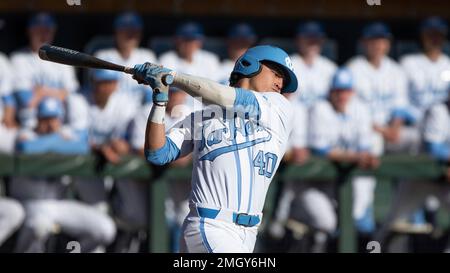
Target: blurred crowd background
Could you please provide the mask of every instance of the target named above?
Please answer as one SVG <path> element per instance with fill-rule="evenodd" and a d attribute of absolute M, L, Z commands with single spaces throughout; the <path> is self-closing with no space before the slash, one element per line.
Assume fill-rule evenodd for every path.
<path fill-rule="evenodd" d="M 424 250 L 410 238 L 419 234 L 428 252 L 450 252 L 450 240 L 447 232 L 435 233 L 437 211 L 450 206 L 450 118 L 450 44 L 448 40 L 449 5 L 444 1 L 378 1 L 343 1 L 339 4 L 322 1 L 207 1 L 168 1 L 164 4 L 154 1 L 132 1 L 125 5 L 115 1 L 7 1 L 0 3 L 0 96 L 0 154 L 33 154 L 94 155 L 102 163 L 117 164 L 127 155 L 143 156 L 145 126 L 151 106 L 151 87 L 139 85 L 127 74 L 103 70 L 83 70 L 40 60 L 37 53 L 42 44 L 52 44 L 82 51 L 112 62 L 128 66 L 148 62 L 158 63 L 177 71 L 204 77 L 226 84 L 235 62 L 249 47 L 259 44 L 271 44 L 281 47 L 291 55 L 292 64 L 299 80 L 299 90 L 287 97 L 293 104 L 296 112 L 289 150 L 282 165 L 303 165 L 314 156 L 341 165 L 349 164 L 367 170 L 377 170 L 383 155 L 398 154 L 410 156 L 428 155 L 446 170 L 439 178 L 428 181 L 398 180 L 393 187 L 388 211 L 379 222 L 374 213 L 375 193 L 380 182 L 370 174 L 352 177 L 352 214 L 359 241 L 364 244 L 372 240 L 379 242 L 385 251 L 411 252 Z M 32 176 L 7 176 L 2 179 L 0 201 L 0 252 L 67 252 L 66 244 L 70 241 L 79 242 L 82 252 L 148 252 L 149 187 L 152 181 L 127 178 L 98 177 L 89 179 L 70 176 L 47 177 L 36 174 Z M 273 212 L 265 215 L 264 231 L 256 248 L 257 252 L 335 252 L 340 231 L 338 227 L 338 184 L 333 181 L 307 180 L 280 181 L 273 201 Z M 169 181 L 164 203 L 166 223 L 158 223 L 166 227 L 170 236 L 168 250 L 177 252 L 180 226 L 188 210 L 189 178 Z M 168 127 L 193 111 L 193 99 L 182 90 L 171 88 L 166 120 Z M 171 164 L 168 168 L 189 168 L 191 159 L 187 156 Z"/>

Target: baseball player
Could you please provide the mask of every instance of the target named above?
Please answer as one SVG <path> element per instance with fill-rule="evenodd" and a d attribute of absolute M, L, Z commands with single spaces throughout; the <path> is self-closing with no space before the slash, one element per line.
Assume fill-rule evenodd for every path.
<path fill-rule="evenodd" d="M 394 202 L 390 210 L 387 219 L 383 224 L 375 238 L 383 245 L 387 237 L 389 231 L 397 220 L 409 217 L 413 212 L 421 207 L 429 195 L 436 196 L 444 208 L 450 209 L 450 168 L 447 167 L 445 174 L 440 181 L 416 181 L 409 183 L 401 183 L 395 197 Z M 449 167 L 450 157 L 450 100 L 447 100 L 445 103 L 435 104 L 425 113 L 424 118 L 423 138 L 427 152 L 437 160 Z M 450 240 L 446 247 L 446 252 L 450 252 Z"/>
<path fill-rule="evenodd" d="M 170 67 L 175 70 L 183 73 L 202 76 L 203 77 L 215 80 L 219 80 L 220 74 L 220 64 L 219 59 L 215 54 L 202 49 L 204 35 L 203 28 L 198 24 L 194 22 L 188 22 L 183 24 L 182 24 L 177 27 L 174 40 L 176 49 L 162 54 L 159 59 L 161 64 L 166 67 Z"/>
<path fill-rule="evenodd" d="M 292 99 L 298 99 L 309 108 L 311 106 L 317 101 L 326 99 L 329 90 L 331 79 L 337 68 L 333 62 L 325 57 L 320 55 L 322 47 L 326 37 L 326 33 L 320 23 L 313 21 L 309 21 L 299 25 L 297 30 L 296 41 L 298 51 L 299 52 L 291 55 L 292 62 L 294 69 L 303 78 L 300 88 L 305 92 L 297 92 L 292 95 Z"/>
<path fill-rule="evenodd" d="M 105 246 L 113 241 L 115 234 L 115 226 L 112 220 L 105 214 L 93 207 L 74 200 L 67 200 L 64 193 L 66 186 L 63 178 L 46 178 L 37 176 L 32 178 L 24 177 L 14 177 L 10 187 L 11 195 L 21 201 L 25 206 L 27 217 L 18 238 L 16 252 L 45 252 L 45 242 L 50 234 L 60 231 L 77 238 L 83 252 L 91 252 L 99 246 Z M 82 132 L 74 130 L 62 124 L 63 113 L 63 105 L 59 99 L 50 97 L 43 98 L 37 108 L 38 123 L 34 130 L 24 129 L 19 134 L 17 146 L 17 151 L 26 154 L 46 153 L 50 152 L 62 154 L 85 154 L 89 152 L 86 131 Z"/>
<path fill-rule="evenodd" d="M 170 180 L 168 184 L 168 195 L 165 201 L 165 211 L 166 219 L 170 232 L 170 250 L 174 253 L 179 252 L 179 240 L 182 223 L 189 212 L 188 198 L 191 187 L 189 180 L 182 179 L 180 180 Z M 166 128 L 170 128 L 178 122 L 182 120 L 192 112 L 192 108 L 185 104 L 187 94 L 183 91 L 172 87 L 169 92 L 169 99 L 166 110 L 165 122 Z M 148 118 L 152 105 L 144 105 L 135 118 L 133 122 L 131 142 L 132 147 L 140 154 L 144 157 L 145 132 Z M 191 161 L 191 156 L 186 156 L 171 163 L 169 167 L 186 167 Z M 135 195 L 147 193 L 141 190 L 135 193 Z"/>
<path fill-rule="evenodd" d="M 88 117 L 89 143 L 92 149 L 107 161 L 115 164 L 119 162 L 122 156 L 129 153 L 130 148 L 127 140 L 129 132 L 129 126 L 139 106 L 134 99 L 127 94 L 119 91 L 119 73 L 114 71 L 96 69 L 91 71 L 92 89 L 88 97 L 89 104 Z M 81 199 L 90 204 L 95 205 L 103 210 L 107 211 L 108 207 L 107 202 L 107 193 L 103 179 L 80 179 L 77 184 Z"/>
<path fill-rule="evenodd" d="M 404 134 L 403 125 L 411 116 L 408 111 L 407 83 L 405 75 L 398 64 L 386 55 L 390 48 L 390 40 L 392 35 L 387 25 L 376 22 L 368 25 L 363 29 L 362 38 L 362 44 L 364 48 L 364 55 L 354 57 L 348 62 L 348 66 L 354 78 L 354 88 L 359 99 L 367 105 L 372 116 L 371 123 L 376 134 L 373 134 L 374 140 L 372 153 L 378 156 L 383 153 L 385 144 L 401 145 L 408 142 L 409 134 Z M 375 225 L 373 215 L 373 202 L 376 180 L 372 177 L 362 177 L 352 185 L 355 199 L 353 213 L 359 231 L 365 233 L 373 233 Z"/>
<path fill-rule="evenodd" d="M 424 113 L 433 105 L 441 103 L 445 101 L 447 97 L 450 78 L 448 75 L 450 70 L 450 59 L 442 50 L 448 30 L 447 24 L 440 17 L 431 17 L 422 21 L 420 28 L 420 36 L 422 43 L 423 52 L 419 53 L 406 55 L 401 59 L 400 63 L 407 76 L 408 82 L 408 92 L 410 104 L 409 110 L 412 116 L 408 129 L 411 135 L 421 135 L 420 131 L 422 126 Z M 436 212 L 439 206 L 439 201 L 433 196 L 429 196 L 424 204 L 426 209 L 431 213 Z M 426 227 L 425 221 L 422 217 L 417 220 L 413 221 L 413 225 L 403 225 L 404 227 L 417 229 Z M 415 184 L 408 181 L 400 181 L 407 184 L 398 187 L 402 189 L 408 187 L 415 187 Z M 421 149 L 421 143 L 417 141 L 409 144 L 417 150 Z M 423 214 L 424 210 L 418 210 L 415 215 Z"/>
<path fill-rule="evenodd" d="M 189 199 L 190 211 L 182 226 L 181 252 L 253 252 L 256 240 L 257 230 L 262 218 L 262 211 L 268 187 L 287 148 L 293 117 L 293 110 L 288 100 L 279 93 L 294 92 L 297 88 L 297 79 L 292 69 L 292 64 L 288 55 L 281 49 L 268 45 L 252 47 L 237 61 L 234 69 L 230 76 L 230 86 L 221 85 L 209 79 L 194 76 L 147 63 L 135 66 L 135 77 L 139 82 L 149 84 L 163 91 L 155 93 L 147 127 L 145 147 L 147 160 L 155 164 L 165 164 L 191 153 L 193 158 L 192 187 Z M 174 76 L 173 86 L 180 88 L 195 98 L 200 96 L 209 107 L 192 114 L 165 133 L 164 121 L 168 87 L 161 84 L 161 77 L 168 72 Z"/>
<path fill-rule="evenodd" d="M 229 76 L 233 69 L 236 62 L 238 58 L 244 54 L 246 50 L 255 44 L 257 37 L 253 29 L 249 24 L 243 23 L 239 23 L 231 27 L 228 33 L 227 40 L 227 48 L 228 58 L 222 61 L 221 65 L 221 69 L 219 82 L 226 84 L 228 84 Z"/>
<path fill-rule="evenodd" d="M 137 14 L 129 12 L 118 15 L 114 22 L 115 34 L 115 47 L 101 50 L 95 53 L 96 57 L 127 66 L 131 66 L 144 60 L 148 60 L 151 62 L 156 62 L 156 56 L 151 50 L 139 47 L 141 40 L 143 28 L 142 18 Z M 120 92 L 125 92 L 130 96 L 140 102 L 143 102 L 143 98 L 149 93 L 151 94 L 151 87 L 139 85 L 125 74 L 120 74 L 119 85 Z"/>
<path fill-rule="evenodd" d="M 413 115 L 416 122 L 420 123 L 423 115 L 428 108 L 434 104 L 441 103 L 445 101 L 448 95 L 449 76 L 450 66 L 450 59 L 442 50 L 448 30 L 447 24 L 440 17 L 432 17 L 423 21 L 420 28 L 420 36 L 424 51 L 420 53 L 407 55 L 402 58 L 400 62 L 408 78 L 409 90 L 409 96 Z"/>
<path fill-rule="evenodd" d="M 11 55 L 11 61 L 14 73 L 13 84 L 13 88 L 18 101 L 18 113 L 21 126 L 27 126 L 29 129 L 35 127 L 36 120 L 35 115 L 35 108 L 43 97 L 54 97 L 64 101 L 68 94 L 77 90 L 79 85 L 73 67 L 42 61 L 38 55 L 38 49 L 45 43 L 51 44 L 53 40 L 56 29 L 56 23 L 53 17 L 45 13 L 40 13 L 33 16 L 30 20 L 28 24 L 29 47 L 25 49 L 15 52 Z"/>

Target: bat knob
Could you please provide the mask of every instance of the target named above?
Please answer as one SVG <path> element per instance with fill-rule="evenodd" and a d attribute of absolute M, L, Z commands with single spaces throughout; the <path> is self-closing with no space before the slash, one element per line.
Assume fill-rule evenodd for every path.
<path fill-rule="evenodd" d="M 169 74 L 167 74 L 163 76 L 162 79 L 163 84 L 167 86 L 167 85 L 171 85 L 174 81 L 174 79 L 173 75 Z"/>

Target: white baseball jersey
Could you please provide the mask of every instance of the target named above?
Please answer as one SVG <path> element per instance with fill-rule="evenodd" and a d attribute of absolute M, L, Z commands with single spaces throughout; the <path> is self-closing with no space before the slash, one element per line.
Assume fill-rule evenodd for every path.
<path fill-rule="evenodd" d="M 97 57 L 111 62 L 130 67 L 134 67 L 134 65 L 139 64 L 146 62 L 157 63 L 156 55 L 150 50 L 142 48 L 138 48 L 132 51 L 131 55 L 126 59 L 121 56 L 119 52 L 116 48 L 106 49 L 100 50 L 94 55 Z M 152 90 L 149 86 L 139 84 L 133 79 L 131 75 L 120 72 L 119 87 L 120 92 L 125 92 L 130 95 L 135 99 L 142 100 L 143 90 L 146 89 Z"/>
<path fill-rule="evenodd" d="M 219 69 L 220 65 L 219 58 L 213 53 L 201 49 L 194 53 L 193 61 L 190 63 L 183 59 L 179 57 L 175 51 L 170 51 L 165 53 L 160 56 L 160 64 L 172 70 L 183 73 L 193 75 L 198 75 L 198 76 L 218 81 L 220 77 L 220 71 Z"/>
<path fill-rule="evenodd" d="M 37 86 L 44 86 L 52 88 L 64 89 L 68 92 L 73 92 L 77 90 L 79 86 L 79 84 L 76 77 L 74 68 L 70 66 L 55 63 L 42 60 L 39 58 L 38 54 L 28 49 L 16 52 L 11 55 L 11 62 L 13 66 L 14 75 L 13 82 L 13 86 L 14 90 L 32 90 Z"/>
<path fill-rule="evenodd" d="M 2 96 L 9 95 L 12 91 L 12 72 L 11 74 L 12 67 L 8 59 L 5 55 L 0 53 L 0 97 Z"/>
<path fill-rule="evenodd" d="M 445 104 L 437 104 L 433 106 L 429 109 L 429 113 L 426 116 L 424 123 L 424 141 L 432 143 L 443 143 L 450 144 L 450 113 L 448 108 Z"/>
<path fill-rule="evenodd" d="M 105 143 L 114 138 L 126 138 L 128 133 L 130 123 L 134 117 L 139 106 L 137 106 L 135 101 L 126 94 L 116 91 L 110 97 L 107 103 L 103 109 L 92 103 L 89 110 L 89 140 L 92 145 L 100 145 Z"/>
<path fill-rule="evenodd" d="M 349 103 L 344 113 L 340 113 L 335 111 L 332 105 L 329 101 L 321 101 L 314 105 L 311 110 L 309 122 L 309 143 L 312 148 L 320 150 L 337 148 L 354 152 L 370 150 L 371 146 L 372 135 L 371 118 L 366 105 L 362 103 L 354 96 Z"/>
<path fill-rule="evenodd" d="M 349 61 L 348 66 L 353 75 L 354 83 L 354 88 L 359 98 L 368 105 L 371 113 L 373 123 L 381 126 L 386 125 L 391 117 L 392 112 L 397 109 L 407 110 L 409 106 L 407 94 L 407 85 L 406 76 L 398 64 L 388 57 L 384 57 L 379 67 L 377 68 L 370 64 L 366 58 L 362 56 L 357 56 Z"/>
<path fill-rule="evenodd" d="M 410 102 L 414 109 L 414 113 L 417 119 L 421 120 L 424 113 L 431 105 L 444 102 L 448 96 L 448 91 L 450 87 L 450 58 L 446 55 L 442 54 L 437 61 L 433 62 L 423 53 L 407 55 L 401 59 L 401 64 L 407 76 L 409 85 L 409 96 Z"/>
<path fill-rule="evenodd" d="M 193 152 L 192 189 L 189 202 L 209 207 L 227 209 L 237 212 L 244 212 L 252 214 L 260 214 L 263 208 L 266 195 L 269 185 L 287 148 L 292 125 L 293 113 L 292 106 L 288 100 L 279 93 L 271 92 L 252 92 L 259 107 L 259 125 L 254 117 L 247 119 L 225 115 L 221 108 L 210 106 L 201 111 L 192 114 L 169 130 L 167 135 L 180 150 L 180 157 Z"/>
<path fill-rule="evenodd" d="M 294 93 L 291 100 L 298 99 L 306 106 L 310 107 L 319 100 L 323 100 L 327 97 L 330 87 L 331 80 L 337 68 L 337 66 L 330 60 L 322 56 L 317 56 L 312 65 L 307 65 L 299 54 L 292 54 L 291 58 L 294 71 L 299 79 L 299 86 L 297 92 Z"/>
<path fill-rule="evenodd" d="M 291 102 L 293 108 L 295 119 L 293 119 L 292 131 L 290 137 L 289 142 L 291 148 L 306 148 L 308 145 L 308 134 L 307 136 L 308 128 L 308 111 L 304 104 L 297 100 Z"/>
<path fill-rule="evenodd" d="M 137 150 L 143 148 L 145 143 L 145 134 L 148 118 L 153 104 L 147 104 L 143 105 L 134 118 L 133 123 L 131 135 L 131 144 L 133 148 Z M 183 119 L 192 112 L 192 109 L 186 105 L 178 105 L 175 109 L 171 115 L 166 112 L 165 119 L 165 125 L 166 131 L 173 126 L 178 122 Z"/>

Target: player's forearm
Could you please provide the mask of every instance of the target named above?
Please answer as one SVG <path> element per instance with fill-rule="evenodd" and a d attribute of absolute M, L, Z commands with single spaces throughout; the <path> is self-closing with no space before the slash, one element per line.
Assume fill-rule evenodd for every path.
<path fill-rule="evenodd" d="M 164 120 L 165 114 L 165 106 L 157 106 L 155 103 L 152 107 L 147 123 L 145 138 L 145 147 L 144 145 L 145 150 L 155 151 L 163 147 L 166 141 Z"/>
<path fill-rule="evenodd" d="M 203 101 L 207 104 L 216 104 L 224 107 L 231 106 L 235 103 L 236 93 L 234 88 L 220 84 L 208 79 L 177 72 L 178 73 L 174 73 L 174 83 L 172 85 L 185 91 L 190 95 L 194 97 L 202 97 Z"/>

